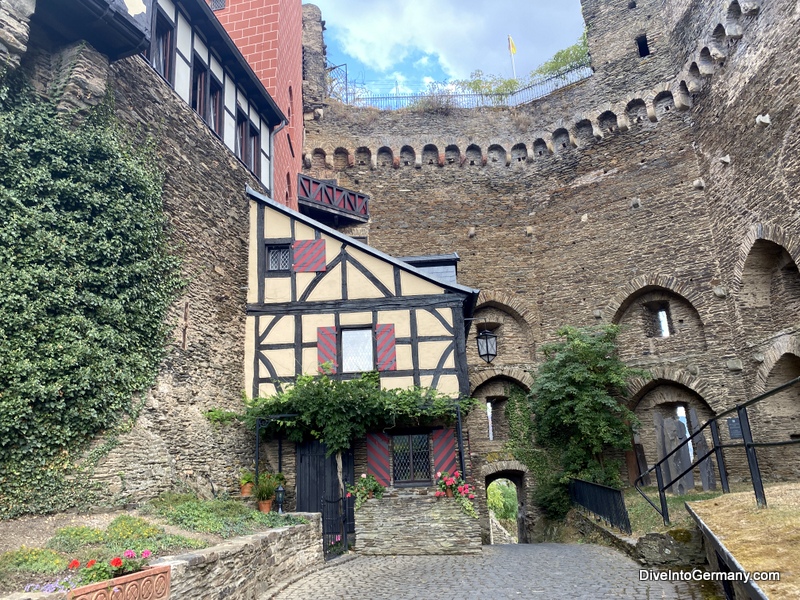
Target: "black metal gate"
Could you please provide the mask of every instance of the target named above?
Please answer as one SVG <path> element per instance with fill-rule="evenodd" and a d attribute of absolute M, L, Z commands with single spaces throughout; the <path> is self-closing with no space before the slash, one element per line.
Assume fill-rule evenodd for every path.
<path fill-rule="evenodd" d="M 345 553 L 355 543 L 354 516 L 354 498 L 340 497 L 334 498 L 321 497 L 322 511 L 323 549 L 325 560 L 329 559 Z"/>

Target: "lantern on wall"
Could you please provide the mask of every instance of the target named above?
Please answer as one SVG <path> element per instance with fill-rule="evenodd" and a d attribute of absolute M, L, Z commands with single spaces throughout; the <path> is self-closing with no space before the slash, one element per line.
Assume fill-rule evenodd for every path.
<path fill-rule="evenodd" d="M 278 514 L 283 514 L 282 506 L 284 502 L 285 496 L 285 490 L 282 485 L 279 485 L 276 491 L 276 499 L 278 507 Z"/>
<path fill-rule="evenodd" d="M 481 359 L 490 364 L 497 354 L 497 335 L 488 329 L 483 329 L 478 333 L 477 338 L 478 353 Z"/>

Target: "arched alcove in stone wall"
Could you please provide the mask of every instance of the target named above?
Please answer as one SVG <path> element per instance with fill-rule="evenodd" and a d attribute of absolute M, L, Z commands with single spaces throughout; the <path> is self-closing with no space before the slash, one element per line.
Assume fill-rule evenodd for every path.
<path fill-rule="evenodd" d="M 605 134 L 610 133 L 614 133 L 618 131 L 618 122 L 617 115 L 609 110 L 600 114 L 598 118 L 598 123 L 601 131 Z"/>
<path fill-rule="evenodd" d="M 575 125 L 575 132 L 576 140 L 579 146 L 586 146 L 596 141 L 594 134 L 593 125 L 589 119 L 581 119 Z"/>
<path fill-rule="evenodd" d="M 480 306 L 475 310 L 473 317 L 475 326 L 471 329 L 467 345 L 467 354 L 468 364 L 480 364 L 484 362 L 477 356 L 477 344 L 475 340 L 476 335 L 483 329 L 488 329 L 497 335 L 497 355 L 492 364 L 496 366 L 519 364 L 530 364 L 534 357 L 534 349 L 529 325 L 521 317 L 514 315 L 510 308 L 499 305 L 492 304 Z"/>
<path fill-rule="evenodd" d="M 336 171 L 342 171 L 346 169 L 350 166 L 350 155 L 349 151 L 345 148 L 341 147 L 337 147 L 334 152 L 333 164 Z"/>
<path fill-rule="evenodd" d="M 416 155 L 414 148 L 408 145 L 405 145 L 401 147 L 400 155 L 402 166 L 409 166 L 413 167 L 415 165 Z"/>
<path fill-rule="evenodd" d="M 748 410 L 754 442 L 780 442 L 800 439 L 800 384 L 788 388 L 753 405 Z M 800 444 L 758 448 L 758 459 L 763 478 L 770 480 L 789 480 L 796 481 L 800 476 Z M 793 352 L 786 352 L 773 364 L 765 383 L 765 391 L 771 390 L 800 376 L 800 356 Z"/>
<path fill-rule="evenodd" d="M 617 341 L 621 356 L 624 360 L 650 355 L 665 356 L 704 352 L 707 348 L 704 326 L 696 309 L 686 298 L 668 289 L 655 286 L 648 286 L 639 290 L 627 298 L 616 314 L 613 321 L 622 327 Z"/>
<path fill-rule="evenodd" d="M 632 124 L 641 124 L 648 121 L 647 107 L 643 99 L 638 98 L 630 101 L 627 105 L 625 111 L 629 121 Z"/>
<path fill-rule="evenodd" d="M 703 47 L 700 52 L 698 65 L 701 75 L 712 75 L 715 71 L 716 65 L 709 47 Z"/>
<path fill-rule="evenodd" d="M 452 144 L 446 146 L 445 151 L 445 160 L 446 164 L 460 164 L 461 154 L 460 156 L 460 151 L 459 146 Z"/>
<path fill-rule="evenodd" d="M 741 7 L 738 1 L 734 0 L 729 6 L 726 15 L 725 29 L 729 39 L 738 39 L 742 37 L 743 33 L 743 29 L 741 24 L 742 16 L 742 12 Z"/>
<path fill-rule="evenodd" d="M 378 149 L 377 154 L 377 166 L 382 167 L 391 167 L 393 164 L 393 160 L 394 158 L 392 150 L 387 146 L 383 146 Z"/>
<path fill-rule="evenodd" d="M 480 166 L 482 163 L 482 152 L 480 147 L 475 144 L 471 144 L 466 148 L 466 153 L 467 163 L 471 166 Z"/>
<path fill-rule="evenodd" d="M 715 28 L 712 34 L 710 49 L 711 49 L 711 57 L 717 61 L 724 60 L 728 53 L 727 42 L 727 34 L 724 26 L 720 23 Z"/>
<path fill-rule="evenodd" d="M 355 162 L 357 166 L 370 166 L 371 162 L 371 151 L 366 146 L 361 146 L 356 149 L 355 154 Z"/>
<path fill-rule="evenodd" d="M 567 129 L 562 127 L 555 130 L 552 135 L 554 152 L 559 153 L 564 152 L 572 148 L 572 143 Z"/>
<path fill-rule="evenodd" d="M 423 147 L 422 156 L 422 164 L 428 166 L 434 166 L 438 165 L 439 157 L 439 152 L 437 146 L 433 144 L 427 144 Z"/>
<path fill-rule="evenodd" d="M 511 154 L 512 162 L 521 163 L 527 162 L 528 154 L 527 146 L 523 143 L 518 143 L 511 148 Z"/>
<path fill-rule="evenodd" d="M 311 168 L 316 172 L 323 171 L 326 167 L 326 154 L 324 150 L 320 148 L 317 148 L 312 151 Z"/>
<path fill-rule="evenodd" d="M 487 154 L 487 158 L 488 164 L 496 166 L 504 166 L 506 163 L 506 153 L 505 149 L 501 146 L 497 144 L 493 144 L 488 147 Z"/>
<path fill-rule="evenodd" d="M 541 138 L 537 138 L 534 142 L 533 148 L 533 152 L 535 157 L 541 157 L 548 156 L 550 153 L 549 149 L 545 140 Z"/>
<path fill-rule="evenodd" d="M 631 402 L 631 408 L 640 422 L 636 430 L 635 440 L 642 445 L 648 469 L 664 457 L 659 451 L 655 422 L 656 414 L 662 418 L 676 417 L 683 421 L 687 431 L 694 426 L 702 425 L 714 416 L 714 412 L 706 401 L 695 391 L 677 382 L 663 379 L 654 379 L 643 388 Z M 690 417 L 693 408 L 697 416 L 697 423 L 692 423 Z M 706 430 L 706 443 L 710 449 L 712 441 L 710 435 Z"/>
<path fill-rule="evenodd" d="M 674 98 L 672 92 L 668 90 L 658 93 L 653 101 L 653 104 L 656 116 L 659 120 L 661 119 L 674 110 L 675 106 Z"/>
<path fill-rule="evenodd" d="M 800 320 L 800 273 L 796 264 L 786 249 L 782 246 L 770 240 L 758 239 L 752 246 L 742 269 L 741 282 L 735 298 L 740 316 L 743 334 L 748 340 L 755 341 L 760 340 L 788 327 L 796 327 Z"/>

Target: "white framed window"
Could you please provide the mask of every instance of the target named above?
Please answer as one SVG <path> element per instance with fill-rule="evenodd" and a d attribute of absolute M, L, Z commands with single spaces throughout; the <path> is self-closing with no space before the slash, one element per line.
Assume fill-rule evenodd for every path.
<path fill-rule="evenodd" d="M 348 373 L 372 371 L 375 367 L 373 344 L 373 334 L 371 326 L 370 328 L 361 328 L 343 329 L 341 333 L 341 358 L 342 372 Z"/>

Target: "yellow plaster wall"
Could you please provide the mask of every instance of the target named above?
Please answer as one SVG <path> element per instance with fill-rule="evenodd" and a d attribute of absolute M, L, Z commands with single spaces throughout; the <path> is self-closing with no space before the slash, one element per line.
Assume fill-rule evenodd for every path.
<path fill-rule="evenodd" d="M 385 297 L 384 293 L 380 291 L 378 287 L 356 268 L 352 265 L 348 265 L 347 274 L 347 289 L 348 299 L 379 298 Z"/>
<path fill-rule="evenodd" d="M 277 390 L 274 384 L 270 383 L 260 383 L 259 386 L 259 397 L 268 397 L 276 395 Z"/>
<path fill-rule="evenodd" d="M 295 359 L 294 352 L 290 350 L 266 350 L 262 352 L 266 358 L 270 363 L 275 371 L 275 375 L 279 377 L 291 377 L 295 376 Z M 272 376 L 262 362 L 260 365 L 260 378 L 268 378 Z"/>
<path fill-rule="evenodd" d="M 291 278 L 287 276 L 288 277 L 273 277 L 265 278 L 265 303 L 280 302 L 289 302 L 292 300 L 291 295 Z"/>
<path fill-rule="evenodd" d="M 451 343 L 444 340 L 440 342 L 420 342 L 418 345 L 419 360 L 421 369 L 432 369 L 437 367 L 442 355 Z M 455 368 L 454 353 L 450 352 L 448 357 L 443 367 L 448 368 Z"/>
<path fill-rule="evenodd" d="M 364 266 L 387 288 L 394 293 L 395 289 L 394 278 L 394 266 L 361 251 L 351 246 L 347 250 L 349 255 Z"/>
<path fill-rule="evenodd" d="M 261 322 L 261 328 L 260 337 L 265 332 L 267 328 L 273 321 L 277 321 L 267 338 L 264 341 L 269 344 L 286 343 L 294 343 L 294 317 L 287 315 L 283 315 L 270 318 L 262 317 Z"/>
<path fill-rule="evenodd" d="M 450 335 L 449 331 L 445 328 L 439 320 L 427 310 L 417 310 L 417 330 L 420 335 Z M 440 314 L 444 313 L 443 315 L 447 322 L 452 322 L 452 314 L 445 313 L 452 313 L 452 309 L 447 309 L 442 311 L 436 311 Z"/>
<path fill-rule="evenodd" d="M 316 230 L 313 228 L 299 221 L 295 220 L 295 240 L 301 241 L 302 240 L 313 240 L 316 236 Z M 330 248 L 330 238 L 326 240 L 326 255 Z"/>
<path fill-rule="evenodd" d="M 248 247 L 249 251 L 248 270 L 248 279 L 247 302 L 252 303 L 258 302 L 258 262 L 257 258 L 258 254 L 258 248 L 260 241 L 257 235 L 257 223 L 258 211 L 263 209 L 256 201 L 251 200 L 249 204 L 249 234 Z"/>
<path fill-rule="evenodd" d="M 410 370 L 413 368 L 412 347 L 408 344 L 396 344 L 395 348 L 397 361 L 397 370 Z"/>
<path fill-rule="evenodd" d="M 335 324 L 334 314 L 310 314 L 302 316 L 302 338 L 303 342 L 312 342 L 316 343 L 317 339 L 317 329 L 320 327 L 333 327 Z"/>
<path fill-rule="evenodd" d="M 437 386 L 437 391 L 454 397 L 458 396 L 460 392 L 459 389 L 458 379 L 456 375 L 444 375 L 439 378 L 439 382 Z M 433 381 L 433 376 L 424 376 L 420 378 L 420 383 L 421 387 L 432 387 Z"/>
<path fill-rule="evenodd" d="M 407 310 L 399 310 L 395 311 L 380 311 L 378 314 L 378 324 L 394 324 L 396 337 L 410 337 L 410 312 Z"/>
<path fill-rule="evenodd" d="M 335 268 L 327 272 L 322 280 L 313 291 L 308 298 L 309 301 L 336 300 L 341 298 L 341 288 L 342 274 L 341 265 L 337 265 Z"/>
<path fill-rule="evenodd" d="M 401 389 L 413 387 L 414 383 L 413 377 L 409 376 L 392 377 L 391 375 L 382 373 L 380 377 L 380 384 L 383 389 Z"/>
<path fill-rule="evenodd" d="M 409 272 L 401 271 L 401 285 L 403 296 L 415 295 L 440 294 L 446 293 L 443 288 L 427 281 Z"/>
<path fill-rule="evenodd" d="M 291 238 L 291 223 L 292 219 L 290 217 L 270 208 L 264 207 L 266 211 L 265 220 L 264 235 L 266 239 L 280 239 Z"/>
<path fill-rule="evenodd" d="M 340 325 L 360 325 L 371 326 L 372 322 L 372 316 L 371 312 L 360 312 L 356 313 L 340 313 Z"/>
<path fill-rule="evenodd" d="M 319 371 L 318 356 L 318 352 L 317 348 L 304 348 L 302 352 L 302 370 L 303 374 L 317 374 Z"/>

